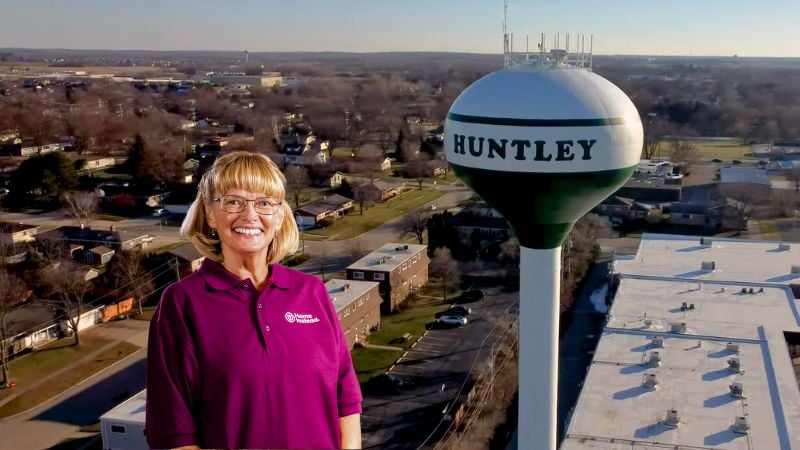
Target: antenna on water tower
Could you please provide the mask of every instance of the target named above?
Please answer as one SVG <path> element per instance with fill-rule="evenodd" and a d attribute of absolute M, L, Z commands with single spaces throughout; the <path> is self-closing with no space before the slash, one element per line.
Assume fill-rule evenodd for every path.
<path fill-rule="evenodd" d="M 592 37 L 588 53 L 559 48 L 560 36 L 554 36 L 554 47 L 546 53 L 543 34 L 538 54 L 514 53 L 507 22 L 508 5 L 505 0 L 503 28 L 504 40 L 504 67 L 479 79 L 463 91 L 453 103 L 447 115 L 444 128 L 445 149 L 448 162 L 457 176 L 509 221 L 520 243 L 519 370 L 519 448 L 554 450 L 557 442 L 556 432 L 559 304 L 561 269 L 561 247 L 576 221 L 626 182 L 638 163 L 643 141 L 642 124 L 635 106 L 620 89 L 607 80 L 591 72 Z"/>

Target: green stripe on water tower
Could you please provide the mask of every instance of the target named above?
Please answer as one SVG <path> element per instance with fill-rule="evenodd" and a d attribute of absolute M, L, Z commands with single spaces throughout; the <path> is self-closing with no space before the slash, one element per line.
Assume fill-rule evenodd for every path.
<path fill-rule="evenodd" d="M 505 172 L 451 164 L 453 171 L 488 203 L 498 210 L 513 227 L 522 247 L 536 249 L 546 249 L 559 247 L 565 240 L 575 221 L 596 206 L 612 192 L 625 183 L 637 166 L 595 172 L 557 173 Z"/>

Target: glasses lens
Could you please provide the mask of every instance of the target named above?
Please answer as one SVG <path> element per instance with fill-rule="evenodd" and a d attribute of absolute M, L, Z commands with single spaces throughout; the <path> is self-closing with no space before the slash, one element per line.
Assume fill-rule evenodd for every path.
<path fill-rule="evenodd" d="M 221 197 L 222 207 L 226 212 L 237 213 L 244 211 L 248 202 L 253 202 L 256 212 L 265 215 L 271 215 L 275 213 L 282 202 L 275 202 L 265 198 L 261 198 L 253 200 L 249 200 L 242 197 L 230 195 Z"/>
<path fill-rule="evenodd" d="M 246 203 L 245 199 L 241 197 L 227 195 L 222 198 L 222 205 L 224 210 L 228 212 L 241 212 L 245 207 Z"/>
<path fill-rule="evenodd" d="M 260 214 L 270 215 L 275 213 L 279 204 L 275 204 L 267 199 L 257 199 L 255 202 L 255 207 L 257 212 L 262 213 Z"/>

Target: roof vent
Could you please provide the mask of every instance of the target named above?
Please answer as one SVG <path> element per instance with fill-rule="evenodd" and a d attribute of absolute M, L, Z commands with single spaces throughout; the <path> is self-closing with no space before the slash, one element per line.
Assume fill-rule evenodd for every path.
<path fill-rule="evenodd" d="M 733 432 L 740 434 L 747 434 L 750 428 L 746 416 L 737 416 L 734 421 L 733 428 Z"/>
<path fill-rule="evenodd" d="M 680 420 L 677 409 L 668 409 L 664 421 L 664 425 L 669 428 L 676 428 L 680 425 Z"/>
<path fill-rule="evenodd" d="M 741 366 L 740 361 L 738 357 L 735 357 L 728 359 L 727 364 L 728 362 L 728 370 L 733 373 L 741 373 Z"/>
<path fill-rule="evenodd" d="M 744 398 L 743 391 L 743 387 L 742 383 L 737 382 L 733 382 L 729 387 L 730 391 L 730 396 L 737 398 Z"/>
<path fill-rule="evenodd" d="M 791 265 L 791 274 L 800 274 L 800 266 Z"/>
<path fill-rule="evenodd" d="M 711 238 L 705 237 L 701 237 L 700 242 L 701 245 L 710 246 L 712 245 L 713 241 Z"/>
<path fill-rule="evenodd" d="M 693 303 L 689 304 L 686 302 L 682 302 L 680 309 L 681 311 L 694 310 L 695 308 L 695 304 Z"/>
<path fill-rule="evenodd" d="M 650 344 L 654 347 L 662 348 L 664 343 L 664 341 L 662 337 L 653 337 L 651 338 L 651 342 Z"/>
<path fill-rule="evenodd" d="M 687 326 L 686 322 L 676 322 L 671 324 L 671 332 L 677 334 L 686 334 L 687 330 Z"/>
<path fill-rule="evenodd" d="M 658 351 L 654 351 L 650 353 L 650 356 L 647 362 L 647 366 L 652 368 L 655 367 L 659 367 L 661 364 L 662 359 L 659 352 Z"/>
<path fill-rule="evenodd" d="M 403 251 L 408 250 L 408 245 L 406 244 L 398 246 L 395 249 L 395 251 Z"/>
<path fill-rule="evenodd" d="M 701 264 L 701 270 L 712 271 L 716 270 L 715 269 L 715 262 L 713 261 L 702 261 Z"/>
<path fill-rule="evenodd" d="M 352 286 L 348 283 L 346 283 L 342 286 L 342 290 L 345 291 L 349 290 L 351 287 Z"/>
<path fill-rule="evenodd" d="M 787 251 L 791 249 L 791 245 L 786 243 L 779 243 L 777 251 Z"/>
<path fill-rule="evenodd" d="M 653 322 L 652 323 L 652 319 L 645 319 L 643 320 L 644 326 L 648 328 L 652 326 Z"/>
<path fill-rule="evenodd" d="M 726 350 L 729 352 L 738 354 L 739 352 L 739 344 L 728 342 L 726 345 Z"/>
<path fill-rule="evenodd" d="M 643 380 L 642 387 L 649 390 L 655 390 L 658 388 L 659 382 L 657 378 L 656 374 L 645 374 Z"/>

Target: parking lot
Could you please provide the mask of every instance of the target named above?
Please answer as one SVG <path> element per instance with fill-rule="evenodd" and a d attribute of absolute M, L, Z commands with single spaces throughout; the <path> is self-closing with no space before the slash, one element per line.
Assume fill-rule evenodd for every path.
<path fill-rule="evenodd" d="M 490 353 L 492 345 L 505 329 L 497 325 L 501 317 L 516 309 L 517 292 L 504 292 L 499 288 L 485 289 L 487 297 L 483 300 L 467 304 L 472 310 L 467 325 L 449 328 L 436 328 L 428 330 L 387 372 L 402 381 L 402 385 L 391 389 L 382 389 L 376 392 L 365 390 L 364 411 L 362 417 L 362 428 L 364 448 L 417 448 L 433 434 L 428 444 L 435 442 L 437 435 L 449 425 L 442 411 L 454 412 L 449 408 L 459 395 L 465 395 L 470 388 L 468 376 L 472 368 L 480 368 Z"/>

